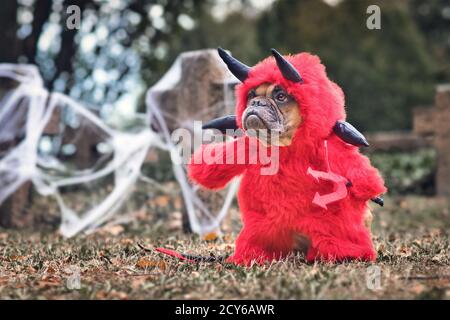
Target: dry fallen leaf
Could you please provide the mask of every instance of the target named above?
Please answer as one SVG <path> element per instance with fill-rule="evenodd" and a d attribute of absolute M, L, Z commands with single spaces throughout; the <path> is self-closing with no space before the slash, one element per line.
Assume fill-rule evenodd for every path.
<path fill-rule="evenodd" d="M 101 290 L 97 292 L 95 296 L 96 299 L 101 300 L 106 299 L 107 295 L 107 293 L 103 290 Z"/>
<path fill-rule="evenodd" d="M 27 257 L 23 255 L 12 255 L 11 257 L 10 255 L 10 260 L 13 261 L 21 261 L 26 259 Z"/>
<path fill-rule="evenodd" d="M 182 228 L 182 224 L 183 224 L 181 220 L 173 220 L 168 223 L 168 230 L 171 231 L 181 230 Z"/>
<path fill-rule="evenodd" d="M 112 299 L 126 300 L 128 299 L 128 295 L 124 292 L 112 290 L 109 294 L 109 298 Z"/>
<path fill-rule="evenodd" d="M 400 208 L 405 209 L 409 208 L 408 207 L 408 205 L 407 201 L 402 200 L 399 204 Z"/>
<path fill-rule="evenodd" d="M 116 236 L 123 232 L 124 231 L 124 227 L 120 225 L 109 225 L 111 226 L 106 226 L 101 229 L 101 231 L 108 233 L 114 236 Z"/>
<path fill-rule="evenodd" d="M 232 252 L 234 248 L 234 243 L 223 243 L 216 246 L 216 248 L 217 250 L 221 251 Z"/>
<path fill-rule="evenodd" d="M 143 220 L 147 219 L 147 211 L 143 208 L 131 214 L 131 216 L 135 217 L 136 220 Z"/>
<path fill-rule="evenodd" d="M 123 263 L 122 259 L 119 257 L 113 257 L 115 258 L 111 258 L 110 261 L 113 265 L 118 266 L 122 265 Z"/>
<path fill-rule="evenodd" d="M 31 273 L 35 273 L 36 271 L 36 269 L 34 267 L 30 266 L 28 266 L 27 269 L 28 272 Z"/>
<path fill-rule="evenodd" d="M 442 234 L 442 230 L 438 228 L 432 228 L 430 231 L 430 236 L 434 238 L 437 237 L 438 237 Z"/>
<path fill-rule="evenodd" d="M 183 207 L 183 200 L 179 197 L 178 197 L 174 199 L 174 208 L 178 210 L 182 209 Z"/>
<path fill-rule="evenodd" d="M 406 258 L 411 256 L 412 255 L 412 251 L 410 247 L 405 246 L 401 246 L 397 251 L 397 252 L 401 257 Z"/>
<path fill-rule="evenodd" d="M 223 236 L 223 240 L 226 242 L 231 242 L 233 240 L 231 234 L 228 233 Z"/>
<path fill-rule="evenodd" d="M 132 239 L 126 238 L 122 239 L 121 238 L 120 243 L 123 245 L 130 245 L 134 243 Z"/>
<path fill-rule="evenodd" d="M 165 271 L 167 267 L 166 263 L 164 261 L 160 261 L 158 264 L 158 266 L 161 271 Z"/>
<path fill-rule="evenodd" d="M 136 264 L 137 267 L 144 269 L 144 268 L 153 267 L 155 266 L 155 262 L 147 259 L 145 258 L 140 258 Z"/>
<path fill-rule="evenodd" d="M 411 290 L 414 294 L 419 295 L 427 288 L 425 286 L 421 284 L 418 284 L 414 286 Z"/>
<path fill-rule="evenodd" d="M 40 288 L 43 288 L 55 286 L 60 286 L 61 284 L 61 279 L 58 277 L 50 275 L 45 275 L 37 282 L 37 286 Z"/>
<path fill-rule="evenodd" d="M 48 273 L 52 274 L 56 273 L 56 270 L 51 266 L 50 266 L 46 269 L 46 273 Z"/>
<path fill-rule="evenodd" d="M 158 260 L 153 260 L 143 257 L 144 258 L 140 258 L 136 264 L 137 267 L 142 269 L 158 267 L 159 269 L 163 271 L 166 270 L 166 264 L 163 260 L 157 261 Z"/>
<path fill-rule="evenodd" d="M 9 282 L 10 278 L 11 277 L 5 276 L 0 276 L 0 285 L 5 284 L 7 284 Z"/>
<path fill-rule="evenodd" d="M 59 286 L 62 285 L 58 282 L 50 281 L 44 281 L 40 280 L 37 285 L 39 289 L 40 288 L 43 289 L 43 288 Z"/>
<path fill-rule="evenodd" d="M 171 215 L 172 219 L 176 220 L 180 220 L 180 222 L 183 218 L 183 216 L 181 212 L 177 211 L 173 212 Z"/>
<path fill-rule="evenodd" d="M 144 283 L 151 279 L 151 276 L 136 276 L 138 277 L 134 277 L 134 278 L 131 282 L 131 287 L 135 290 L 139 289 Z"/>
<path fill-rule="evenodd" d="M 203 237 L 204 240 L 207 241 L 213 241 L 217 239 L 218 237 L 217 233 L 215 232 L 212 232 L 205 234 Z"/>
<path fill-rule="evenodd" d="M 155 198 L 154 201 L 155 202 L 157 206 L 162 207 L 166 207 L 169 203 L 169 197 L 165 195 L 163 195 Z"/>

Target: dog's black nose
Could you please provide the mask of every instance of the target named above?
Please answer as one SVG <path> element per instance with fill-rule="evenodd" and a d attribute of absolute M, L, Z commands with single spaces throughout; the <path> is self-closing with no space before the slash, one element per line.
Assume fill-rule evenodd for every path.
<path fill-rule="evenodd" d="M 253 100 L 251 104 L 254 107 L 266 107 L 268 105 L 266 101 L 265 100 L 261 100 L 257 99 L 259 100 Z"/>

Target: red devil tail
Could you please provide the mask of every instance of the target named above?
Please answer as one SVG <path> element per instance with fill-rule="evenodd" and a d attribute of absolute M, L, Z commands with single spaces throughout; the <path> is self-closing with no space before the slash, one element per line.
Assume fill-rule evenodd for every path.
<path fill-rule="evenodd" d="M 189 254 L 181 253 L 169 249 L 161 248 L 155 248 L 155 250 L 159 252 L 179 259 L 183 261 L 192 262 L 190 263 L 207 262 L 224 262 L 225 260 L 228 256 L 198 256 Z"/>

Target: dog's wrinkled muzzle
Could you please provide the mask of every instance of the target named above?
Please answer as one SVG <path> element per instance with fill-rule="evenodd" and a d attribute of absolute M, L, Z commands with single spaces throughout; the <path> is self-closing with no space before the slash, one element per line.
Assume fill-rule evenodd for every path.
<path fill-rule="evenodd" d="M 255 113 L 248 113 L 244 121 L 244 127 L 246 130 L 251 129 L 257 130 L 268 129 L 266 125 L 262 119 Z"/>

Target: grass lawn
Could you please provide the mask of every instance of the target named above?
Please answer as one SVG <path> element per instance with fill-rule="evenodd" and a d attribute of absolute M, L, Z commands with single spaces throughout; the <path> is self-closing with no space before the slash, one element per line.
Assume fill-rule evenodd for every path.
<path fill-rule="evenodd" d="M 216 263 L 189 264 L 154 252 L 151 248 L 158 246 L 205 255 L 214 254 L 218 255 L 232 253 L 239 222 L 236 211 L 232 215 L 229 231 L 218 237 L 206 241 L 195 236 L 167 230 L 164 224 L 153 221 L 149 210 L 141 210 L 134 221 L 125 225 L 111 225 L 89 235 L 82 235 L 66 240 L 53 231 L 12 231 L 0 229 L 0 299 L 224 299 L 328 299 L 427 298 L 450 299 L 450 255 L 449 242 L 450 218 L 449 207 L 433 199 L 412 197 L 405 198 L 387 199 L 385 208 L 375 208 L 373 229 L 375 245 L 379 255 L 377 262 L 373 264 L 355 262 L 340 264 L 306 264 L 302 256 L 294 256 L 283 261 L 247 269 L 242 267 Z M 71 280 L 79 270 L 80 276 L 80 289 L 75 289 Z M 371 278 L 379 271 L 381 276 L 379 283 Z"/>

